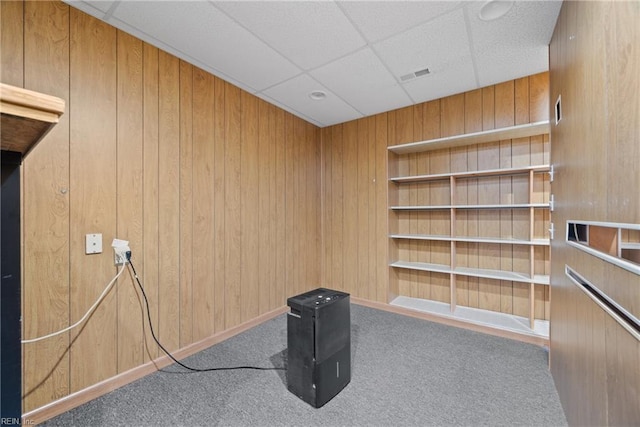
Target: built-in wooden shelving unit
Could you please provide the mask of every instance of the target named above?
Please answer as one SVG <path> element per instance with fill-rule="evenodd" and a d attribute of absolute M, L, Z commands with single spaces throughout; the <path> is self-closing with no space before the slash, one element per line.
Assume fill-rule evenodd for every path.
<path fill-rule="evenodd" d="M 9 85 L 0 83 L 1 142 L 1 150 L 18 152 L 24 156 L 59 120 L 60 116 L 64 113 L 65 101 L 56 97 Z"/>
<path fill-rule="evenodd" d="M 547 232 L 550 208 L 549 193 L 541 190 L 541 183 L 549 182 L 550 165 L 546 164 L 416 175 L 399 173 L 403 168 L 399 165 L 420 153 L 486 143 L 549 134 L 549 123 L 547 121 L 393 146 L 388 147 L 389 156 L 390 190 L 389 204 L 390 228 L 390 276 L 393 304 L 441 315 L 444 303 L 448 308 L 447 316 L 461 320 L 482 317 L 484 325 L 491 325 L 491 318 L 496 317 L 493 327 L 504 328 L 504 316 L 517 317 L 518 330 L 522 331 L 522 317 L 458 305 L 456 299 L 456 284 L 459 278 L 471 277 L 524 284 L 529 287 L 529 312 L 524 333 L 548 337 L 548 321 L 535 318 L 534 307 L 535 286 L 549 286 L 549 273 L 540 269 L 537 264 L 548 262 L 549 237 Z M 447 303 L 393 293 L 400 271 L 430 272 L 449 279 L 449 298 Z M 480 247 L 486 251 L 498 254 L 505 247 L 517 247 L 518 254 L 527 260 L 517 263 L 505 262 L 507 269 L 484 268 L 465 264 L 458 252 Z M 459 224 L 459 216 L 468 214 L 472 215 L 501 216 L 514 222 L 512 234 L 502 232 L 494 236 L 468 234 L 464 224 Z M 514 179 L 513 192 L 506 200 L 486 200 L 476 196 L 469 198 L 467 183 L 473 179 L 477 183 L 475 192 L 483 191 L 483 180 Z M 419 249 L 419 243 L 438 246 L 440 253 L 435 262 L 424 262 L 419 258 L 428 258 L 431 254 L 423 254 L 433 249 Z M 430 225 L 420 225 L 421 218 L 431 221 L 429 215 L 434 215 L 438 230 L 432 234 L 421 232 Z M 421 191 L 438 196 L 432 197 L 417 194 Z M 458 197 L 459 191 L 465 191 L 464 197 Z"/>

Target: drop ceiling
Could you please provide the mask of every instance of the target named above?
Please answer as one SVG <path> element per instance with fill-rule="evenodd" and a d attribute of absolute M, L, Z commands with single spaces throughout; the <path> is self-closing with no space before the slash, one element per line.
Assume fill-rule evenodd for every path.
<path fill-rule="evenodd" d="M 548 70 L 548 47 L 562 1 L 516 1 L 505 15 L 493 21 L 480 20 L 479 12 L 486 1 L 155 1 L 111 1 L 65 0 L 71 5 L 213 74 L 320 127 L 327 126 L 541 72 Z M 314 91 L 326 92 L 326 98 L 317 101 L 309 96 Z M 415 73 L 428 68 L 429 72 L 415 78 Z"/>

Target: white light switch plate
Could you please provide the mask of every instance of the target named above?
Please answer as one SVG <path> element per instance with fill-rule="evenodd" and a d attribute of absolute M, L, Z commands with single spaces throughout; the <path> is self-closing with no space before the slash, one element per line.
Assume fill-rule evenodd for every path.
<path fill-rule="evenodd" d="M 88 254 L 102 253 L 102 234 L 86 234 L 86 238 L 85 240 L 86 244 L 86 248 L 85 253 Z"/>

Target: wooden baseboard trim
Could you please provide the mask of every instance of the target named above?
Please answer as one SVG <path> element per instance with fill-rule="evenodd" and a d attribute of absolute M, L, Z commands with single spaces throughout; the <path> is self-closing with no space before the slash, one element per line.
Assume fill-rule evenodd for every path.
<path fill-rule="evenodd" d="M 394 313 L 447 325 L 501 337 L 545 347 L 549 347 L 549 340 L 545 338 L 522 334 L 516 332 L 474 324 L 460 320 L 439 316 L 435 314 L 427 313 L 379 302 L 372 301 L 352 296 L 351 301 L 356 304 L 364 306 Z"/>
<path fill-rule="evenodd" d="M 163 368 L 174 362 L 166 355 L 129 370 L 60 399 L 24 414 L 22 418 L 22 425 L 33 425 L 38 424 L 70 410 L 103 395 Z M 180 360 L 203 350 L 276 317 L 288 311 L 288 307 L 284 306 L 261 315 L 253 319 L 187 346 L 172 353 L 176 359 Z"/>

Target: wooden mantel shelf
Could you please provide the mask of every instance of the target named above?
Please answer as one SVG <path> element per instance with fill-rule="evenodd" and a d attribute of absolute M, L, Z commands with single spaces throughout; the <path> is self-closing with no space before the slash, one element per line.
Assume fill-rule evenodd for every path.
<path fill-rule="evenodd" d="M 2 150 L 18 152 L 24 155 L 59 121 L 59 117 L 64 113 L 65 101 L 56 97 L 0 83 L 0 108 L 1 118 L 0 129 Z"/>

